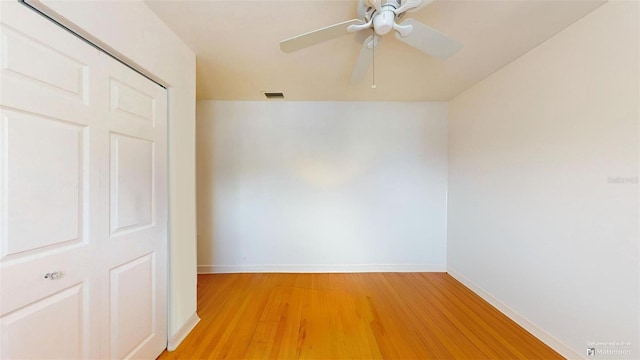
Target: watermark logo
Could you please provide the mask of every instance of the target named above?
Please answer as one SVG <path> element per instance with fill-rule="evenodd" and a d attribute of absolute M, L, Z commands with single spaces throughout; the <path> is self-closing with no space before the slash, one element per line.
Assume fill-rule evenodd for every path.
<path fill-rule="evenodd" d="M 631 346 L 631 342 L 621 341 L 591 341 L 587 343 L 587 356 L 621 356 L 627 358 L 632 354 Z"/>
<path fill-rule="evenodd" d="M 639 179 L 638 177 L 622 176 L 618 176 L 614 177 L 608 177 L 607 179 L 607 183 L 610 184 L 624 185 L 629 184 L 637 184 L 639 183 Z"/>

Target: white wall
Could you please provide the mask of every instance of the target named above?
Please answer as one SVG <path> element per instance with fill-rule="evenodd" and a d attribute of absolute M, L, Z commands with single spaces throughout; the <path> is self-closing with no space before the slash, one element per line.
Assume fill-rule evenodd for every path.
<path fill-rule="evenodd" d="M 448 270 L 568 357 L 586 357 L 588 342 L 631 342 L 632 346 L 608 347 L 596 344 L 596 349 L 633 350 L 632 356 L 596 356 L 595 358 L 639 358 L 639 224 L 638 179 L 640 78 L 638 2 L 612 2 L 604 5 L 522 57 L 452 100 L 449 109 L 449 163 Z"/>
<path fill-rule="evenodd" d="M 446 256 L 446 128 L 447 104 L 441 103 L 288 102 L 233 102 L 199 101 L 197 107 L 198 213 L 198 263 L 200 272 L 270 271 L 444 271 Z"/>
<path fill-rule="evenodd" d="M 50 16 L 88 37 L 140 69 L 168 86 L 169 98 L 169 213 L 169 260 L 169 347 L 176 346 L 196 322 L 196 247 L 195 160 L 195 55 L 142 1 L 61 1 L 45 0 L 40 7 Z"/>

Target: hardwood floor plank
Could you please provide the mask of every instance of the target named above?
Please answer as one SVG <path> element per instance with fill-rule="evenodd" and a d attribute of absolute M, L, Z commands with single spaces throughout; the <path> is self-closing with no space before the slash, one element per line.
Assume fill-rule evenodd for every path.
<path fill-rule="evenodd" d="M 563 359 L 560 355 L 534 337 L 446 273 L 359 273 L 355 274 L 232 274 L 198 275 L 198 311 L 201 321 L 175 352 L 163 352 L 158 359 Z"/>

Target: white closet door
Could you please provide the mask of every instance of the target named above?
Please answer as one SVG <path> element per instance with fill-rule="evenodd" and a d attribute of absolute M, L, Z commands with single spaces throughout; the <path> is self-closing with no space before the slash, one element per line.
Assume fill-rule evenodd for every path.
<path fill-rule="evenodd" d="M 96 358 L 155 357 L 165 348 L 166 340 L 166 95 L 164 90 L 20 4 L 2 1 L 0 40 L 0 358 Z"/>
<path fill-rule="evenodd" d="M 109 285 L 103 314 L 108 314 L 108 319 L 103 319 L 101 323 L 110 325 L 104 331 L 109 331 L 108 357 L 113 358 L 155 358 L 167 345 L 166 292 L 167 180 L 167 153 L 166 90 L 103 54 L 107 76 L 101 84 L 101 91 L 108 92 L 105 120 L 108 126 L 108 168 L 105 172 L 108 176 L 105 181 L 110 189 L 107 200 L 108 235 L 100 244 L 100 255 L 108 271 L 102 274 L 101 283 Z"/>

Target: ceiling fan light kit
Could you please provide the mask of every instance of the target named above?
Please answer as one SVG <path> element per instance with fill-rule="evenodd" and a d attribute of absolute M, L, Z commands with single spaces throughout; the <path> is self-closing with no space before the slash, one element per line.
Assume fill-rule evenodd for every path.
<path fill-rule="evenodd" d="M 443 60 L 452 56 L 462 48 L 461 44 L 436 30 L 413 19 L 407 19 L 401 23 L 396 22 L 409 12 L 414 12 L 431 3 L 434 0 L 358 0 L 358 12 L 359 18 L 346 21 L 293 37 L 279 42 L 282 52 L 290 53 L 333 39 L 352 33 L 370 29 L 373 34 L 364 40 L 361 50 L 351 75 L 350 83 L 355 84 L 361 82 L 373 62 L 374 49 L 379 45 L 382 36 L 394 31 L 396 39 L 429 55 Z M 374 83 L 371 88 L 376 88 Z"/>

